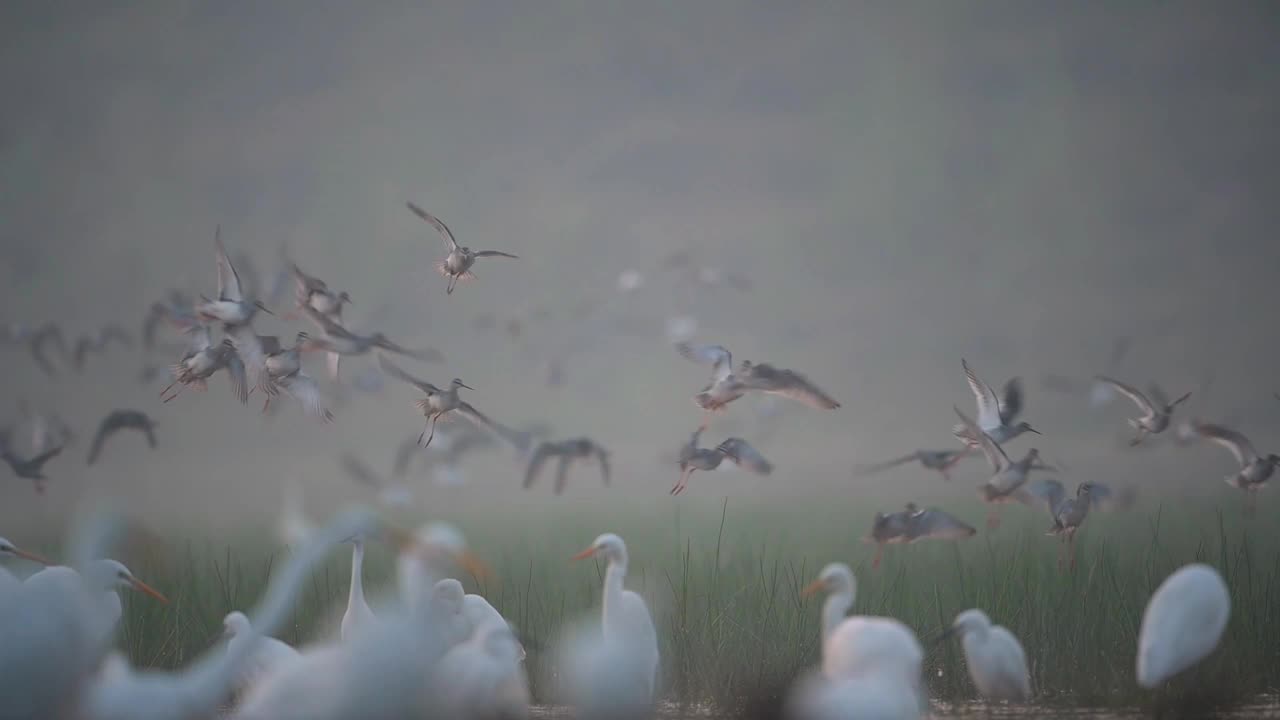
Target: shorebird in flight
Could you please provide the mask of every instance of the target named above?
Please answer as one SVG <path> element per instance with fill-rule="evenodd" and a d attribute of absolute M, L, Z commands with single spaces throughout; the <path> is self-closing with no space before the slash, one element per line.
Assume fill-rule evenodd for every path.
<path fill-rule="evenodd" d="M 868 476 L 901 465 L 912 462 L 919 462 L 924 468 L 937 471 L 945 482 L 950 480 L 950 471 L 959 461 L 972 454 L 972 448 L 967 447 L 962 449 L 932 450 L 918 450 L 910 454 L 885 462 L 870 464 L 859 464 L 855 466 L 855 475 L 862 476 Z"/>
<path fill-rule="evenodd" d="M 999 444 L 989 435 L 983 431 L 967 416 L 957 408 L 952 408 L 960 419 L 965 433 L 978 438 L 979 446 L 993 469 L 993 475 L 984 483 L 978 486 L 979 496 L 984 502 L 992 506 L 987 519 L 987 527 L 993 529 L 999 525 L 998 505 L 1017 501 L 1016 492 L 1026 483 L 1032 470 L 1053 470 L 1053 468 L 1040 462 L 1038 449 L 1032 447 L 1021 460 L 1012 461 Z"/>
<path fill-rule="evenodd" d="M 495 250 L 474 250 L 465 246 L 460 246 L 447 226 L 439 219 L 411 202 L 406 204 L 413 213 L 433 226 L 440 234 L 446 242 L 449 252 L 445 259 L 435 263 L 436 270 L 448 278 L 447 294 L 452 294 L 457 281 L 474 279 L 474 275 L 470 270 L 477 258 L 488 257 L 502 257 L 518 259 L 517 255 Z"/>
<path fill-rule="evenodd" d="M 217 298 L 213 300 L 205 299 L 195 307 L 196 315 L 206 322 L 216 321 L 221 323 L 224 331 L 231 339 L 245 367 L 250 385 L 258 385 L 265 371 L 265 357 L 252 326 L 252 321 L 259 311 L 273 314 L 264 304 L 254 298 L 245 290 L 220 238 L 220 225 L 215 229 L 215 239 L 218 285 Z"/>
<path fill-rule="evenodd" d="M 976 535 L 976 529 L 942 510 L 920 508 L 914 503 L 908 502 L 903 511 L 888 513 L 876 513 L 871 531 L 863 540 L 876 544 L 877 548 L 872 564 L 873 569 L 878 568 L 883 555 L 884 546 L 888 544 L 911 543 L 923 540 L 960 540 Z"/>
<path fill-rule="evenodd" d="M 101 421 L 90 450 L 87 461 L 89 465 L 94 464 L 100 455 L 106 440 L 119 431 L 126 429 L 138 431 L 145 435 L 149 448 L 154 449 L 157 445 L 154 429 L 157 423 L 144 413 L 136 410 L 115 410 L 110 413 Z"/>
<path fill-rule="evenodd" d="M 1225 481 L 1232 486 L 1246 492 L 1246 513 L 1252 514 L 1256 507 L 1256 492 L 1266 485 L 1280 464 L 1280 455 L 1272 453 L 1264 456 L 1259 454 L 1250 441 L 1241 433 L 1220 425 L 1205 423 L 1196 423 L 1193 427 L 1198 435 L 1225 448 L 1231 452 L 1239 465 L 1239 471 L 1226 477 Z"/>
<path fill-rule="evenodd" d="M 447 391 L 407 373 L 384 356 L 379 355 L 379 363 L 384 372 L 396 379 L 414 386 L 427 395 L 414 403 L 427 419 L 427 426 L 419 437 L 419 444 L 430 445 L 437 421 L 447 415 L 457 412 L 475 424 L 491 431 L 518 446 L 518 434 L 502 425 L 491 420 L 467 402 L 460 399 L 459 388 L 473 389 L 457 378 L 453 379 Z"/>
<path fill-rule="evenodd" d="M 690 477 L 694 471 L 711 471 L 717 469 L 726 458 L 737 465 L 758 475 L 769 475 L 773 469 L 773 465 L 748 443 L 743 439 L 735 437 L 727 439 L 714 448 L 699 448 L 697 444 L 704 427 L 699 427 L 692 434 L 689 440 L 681 449 L 678 462 L 681 472 L 679 480 L 669 493 L 676 496 L 685 490 Z"/>
<path fill-rule="evenodd" d="M 1170 402 L 1159 386 L 1152 384 L 1149 388 L 1148 394 L 1144 395 L 1134 387 L 1108 377 L 1099 375 L 1095 379 L 1110 386 L 1130 399 L 1144 413 L 1140 418 L 1129 419 L 1129 424 L 1137 431 L 1137 435 L 1129 442 L 1130 446 L 1135 446 L 1142 442 L 1148 434 L 1158 434 L 1168 428 L 1175 408 L 1189 398 L 1192 393 L 1188 392 Z"/>
<path fill-rule="evenodd" d="M 160 392 L 164 402 L 169 402 L 176 398 L 185 388 L 190 387 L 202 392 L 207 390 L 207 379 L 219 370 L 226 369 L 234 396 L 242 403 L 247 402 L 248 386 L 245 368 L 231 340 L 227 338 L 215 346 L 212 342 L 209 326 L 203 324 L 194 326 L 188 331 L 191 337 L 190 345 L 180 361 L 171 366 L 173 381 Z M 175 385 L 183 386 L 171 395 L 164 397 Z"/>
<path fill-rule="evenodd" d="M 1027 422 L 1014 422 L 1023 409 L 1024 395 L 1019 377 L 1012 378 L 1005 385 L 1002 397 L 998 397 L 991 387 L 979 379 L 963 358 L 962 365 L 970 388 L 975 396 L 978 412 L 976 426 L 997 443 L 1004 443 L 1026 432 L 1040 433 Z M 963 422 L 953 427 L 953 434 L 970 447 L 978 447 L 980 439 L 973 431 L 967 428 Z"/>
<path fill-rule="evenodd" d="M 376 349 L 410 357 L 426 362 L 440 362 L 443 358 L 439 352 L 431 348 L 416 350 L 403 347 L 391 341 L 381 331 L 365 335 L 354 333 L 328 316 L 322 314 L 308 306 L 301 309 L 323 332 L 323 337 L 308 337 L 301 347 L 302 351 L 323 351 L 328 353 L 328 367 L 331 378 L 337 380 L 339 376 L 341 357 L 346 356 L 354 356 L 366 354 Z"/>
<path fill-rule="evenodd" d="M 595 459 L 599 464 L 603 483 L 606 488 L 610 485 L 611 472 L 609 460 L 609 453 L 605 448 L 589 438 L 582 437 L 558 442 L 543 442 L 535 450 L 529 460 L 523 483 L 523 489 L 530 489 L 537 478 L 544 463 L 551 457 L 558 458 L 557 474 L 554 489 L 556 495 L 561 495 L 566 485 L 569 467 L 576 461 Z"/>
<path fill-rule="evenodd" d="M 335 292 L 321 279 L 307 274 L 295 264 L 290 264 L 295 280 L 295 301 L 298 309 L 308 308 L 341 324 L 343 305 L 352 303 L 347 291 Z"/>
<path fill-rule="evenodd" d="M 1066 542 L 1070 560 L 1070 567 L 1075 568 L 1074 536 L 1089 514 L 1093 484 L 1085 482 L 1078 486 L 1075 498 L 1063 500 L 1052 513 L 1054 524 L 1046 534 L 1055 535 Z M 1058 559 L 1059 569 L 1062 565 L 1062 551 L 1060 547 Z"/>
<path fill-rule="evenodd" d="M 54 447 L 40 452 L 33 457 L 27 458 L 20 457 L 13 452 L 10 446 L 11 432 L 7 429 L 0 433 L 0 459 L 10 466 L 13 473 L 20 478 L 32 480 L 35 491 L 39 494 L 45 494 L 47 476 L 44 475 L 43 467 L 49 460 L 57 456 L 63 450 L 61 446 Z"/>
<path fill-rule="evenodd" d="M 731 402 L 752 391 L 786 397 L 819 409 L 839 409 L 840 404 L 798 372 L 744 360 L 734 372 L 731 353 L 721 345 L 701 345 L 682 342 L 675 345 L 677 352 L 688 360 L 713 367 L 712 382 L 694 397 L 695 403 L 706 411 L 702 424 L 704 428 L 709 422 L 711 413 L 722 409 Z"/>

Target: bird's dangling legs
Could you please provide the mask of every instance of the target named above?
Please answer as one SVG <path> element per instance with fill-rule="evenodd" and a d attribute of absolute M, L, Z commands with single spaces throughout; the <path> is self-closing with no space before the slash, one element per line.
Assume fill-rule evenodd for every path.
<path fill-rule="evenodd" d="M 1076 559 L 1074 545 L 1074 532 L 1068 535 L 1069 564 L 1070 569 L 1074 571 L 1076 567 Z"/>
<path fill-rule="evenodd" d="M 986 524 L 988 529 L 994 530 L 1000 526 L 1000 517 L 998 508 L 992 507 L 988 514 Z"/>
<path fill-rule="evenodd" d="M 440 413 L 435 413 L 430 419 L 427 428 L 424 428 L 423 434 L 420 435 L 419 442 L 423 447 L 429 447 L 434 436 L 434 429 L 437 421 L 440 416 Z M 422 444 L 423 435 L 427 435 L 425 444 Z M 429 427 L 430 432 L 428 435 L 427 431 Z"/>
<path fill-rule="evenodd" d="M 1129 444 L 1130 448 L 1141 444 L 1149 432 L 1143 428 L 1139 428 L 1137 436 L 1130 440 Z"/>
<path fill-rule="evenodd" d="M 884 547 L 884 543 L 877 543 L 877 548 L 873 558 L 872 565 L 873 570 L 878 569 L 883 555 Z"/>
<path fill-rule="evenodd" d="M 688 478 L 691 473 L 691 470 L 682 470 L 679 480 L 671 490 L 669 494 L 673 495 L 677 495 L 681 493 L 686 485 Z"/>
<path fill-rule="evenodd" d="M 265 398 L 261 413 L 265 414 L 268 411 L 272 398 L 269 394 Z"/>
<path fill-rule="evenodd" d="M 447 288 L 447 294 L 451 295 L 454 290 L 456 284 L 459 276 L 455 274 L 451 274 L 449 277 L 449 282 Z"/>

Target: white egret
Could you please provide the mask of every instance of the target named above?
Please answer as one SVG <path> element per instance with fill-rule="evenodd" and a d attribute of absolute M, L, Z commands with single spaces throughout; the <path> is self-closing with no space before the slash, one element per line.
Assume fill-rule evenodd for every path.
<path fill-rule="evenodd" d="M 951 628 L 945 635 L 957 634 L 960 638 L 970 676 L 981 695 L 990 700 L 1003 700 L 1025 702 L 1030 699 L 1032 690 L 1025 653 L 1018 639 L 1003 626 L 993 625 L 987 615 L 979 609 L 970 609 L 960 613 L 955 619 Z"/>
<path fill-rule="evenodd" d="M 92 616 L 102 638 L 108 639 L 113 635 L 122 616 L 122 602 L 117 590 L 128 588 L 138 591 L 166 604 L 168 600 L 164 595 L 139 579 L 122 563 L 109 559 L 97 559 L 89 562 L 80 573 L 68 566 L 49 566 L 29 576 L 23 584 L 38 592 L 63 592 L 73 586 L 83 587 L 93 593 L 96 599 L 93 603 Z"/>
<path fill-rule="evenodd" d="M 430 716 L 435 701 L 428 691 L 439 660 L 450 647 L 449 632 L 439 618 L 450 615 L 436 601 L 435 581 L 445 560 L 459 561 L 481 573 L 480 567 L 466 552 L 459 532 L 447 526 L 431 525 L 406 538 L 396 537 L 402 546 L 397 561 L 397 580 L 401 591 L 399 605 L 379 610 L 377 621 L 354 635 L 349 641 L 304 653 L 299 659 L 260 679 L 234 715 L 241 720 L 336 720 L 358 717 L 364 720 L 395 720 Z"/>
<path fill-rule="evenodd" d="M 354 633 L 367 626 L 377 619 L 365 598 L 363 587 L 363 562 L 365 551 L 364 537 L 354 537 L 349 540 L 353 546 L 348 604 L 340 624 L 340 636 L 342 640 L 349 640 Z"/>
<path fill-rule="evenodd" d="M 248 627 L 249 635 L 245 640 L 230 644 L 226 651 L 210 650 L 183 672 L 135 671 L 116 662 L 113 670 L 96 678 L 85 693 L 78 717 L 88 720 L 181 720 L 212 715 L 219 704 L 225 700 L 248 663 L 262 646 L 259 640 L 277 630 L 289 616 L 303 583 L 314 565 L 320 561 L 334 544 L 355 533 L 375 531 L 380 520 L 370 510 L 354 510 L 342 514 L 308 541 L 272 580 Z"/>
<path fill-rule="evenodd" d="M 918 686 L 924 654 L 914 632 L 893 618 L 864 616 L 845 617 L 856 597 L 856 580 L 848 566 L 842 563 L 831 563 L 824 567 L 817 579 L 802 591 L 804 597 L 824 590 L 829 594 L 823 605 L 821 618 L 823 674 L 831 681 L 874 671 L 893 670 Z"/>
<path fill-rule="evenodd" d="M 1204 564 L 1192 564 L 1183 567 L 1168 577 L 1153 594 L 1144 612 L 1139 635 L 1136 669 L 1138 684 L 1147 689 L 1154 688 L 1200 661 L 1215 649 L 1225 629 L 1230 613 L 1230 598 L 1226 584 L 1216 570 Z"/>
<path fill-rule="evenodd" d="M 234 685 L 234 691 L 238 696 L 248 689 L 259 676 L 273 670 L 282 664 L 296 660 L 301 655 L 295 648 L 275 638 L 259 636 L 246 615 L 239 611 L 233 611 L 224 617 L 224 637 L 228 639 L 226 653 L 242 653 L 239 645 L 245 643 L 257 643 L 257 647 L 248 654 L 238 678 Z"/>
<path fill-rule="evenodd" d="M 477 629 L 469 639 L 451 648 L 441 659 L 433 678 L 432 693 L 440 717 L 483 720 L 498 718 L 512 720 L 527 717 L 529 702 L 528 688 L 520 663 L 522 651 L 514 634 L 504 622 L 502 626 L 490 624 Z"/>
<path fill-rule="evenodd" d="M 601 554 L 608 561 L 602 591 L 602 626 L 604 643 L 614 647 L 615 658 L 624 658 L 641 683 L 644 702 L 651 702 L 654 695 L 659 657 L 656 633 L 651 615 L 645 602 L 638 594 L 623 587 L 629 559 L 625 543 L 617 534 L 607 533 L 597 537 L 589 547 L 573 557 L 575 561 Z"/>

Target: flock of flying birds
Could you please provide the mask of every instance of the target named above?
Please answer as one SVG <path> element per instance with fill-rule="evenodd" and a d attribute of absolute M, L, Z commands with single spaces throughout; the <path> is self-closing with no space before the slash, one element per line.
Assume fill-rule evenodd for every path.
<path fill-rule="evenodd" d="M 224 624 L 230 642 L 178 673 L 139 671 L 109 648 L 122 612 L 117 590 L 129 588 L 166 600 L 117 561 L 100 559 L 107 534 L 80 545 L 67 566 L 49 566 L 22 582 L 0 569 L 0 717 L 183 718 L 211 716 L 235 696 L 235 718 L 526 717 L 529 700 L 521 642 L 505 619 L 488 603 L 446 576 L 451 566 L 479 572 L 454 528 L 430 524 L 411 534 L 386 525 L 374 512 L 362 510 L 342 514 L 322 530 L 295 516 L 288 527 L 296 550 L 253 613 L 230 612 Z M 143 344 L 158 347 L 157 328 L 166 321 L 189 336 L 189 344 L 171 366 L 172 382 L 160 393 L 165 403 L 223 373 L 239 403 L 261 392 L 264 412 L 286 395 L 318 422 L 335 419 L 319 383 L 303 369 L 303 356 L 318 352 L 337 381 L 344 357 L 376 354 L 381 372 L 420 391 L 415 404 L 426 421 L 418 438 L 397 453 L 396 474 L 405 473 L 418 447 L 432 445 L 438 420 L 461 417 L 477 432 L 450 443 L 454 452 L 485 443 L 506 443 L 527 459 L 524 487 L 531 488 L 548 460 L 557 459 L 556 494 L 563 492 L 573 462 L 596 461 L 606 486 L 610 481 L 609 451 L 588 437 L 531 443 L 546 432 L 510 429 L 460 398 L 461 378 L 439 388 L 402 368 L 391 356 L 438 363 L 440 353 L 398 345 L 381 332 L 357 333 L 342 320 L 350 295 L 292 265 L 295 313 L 312 321 L 314 332 L 297 332 L 291 345 L 254 331 L 254 319 L 270 310 L 241 279 L 216 231 L 217 295 L 189 302 L 181 292 L 154 306 L 143 327 Z M 913 632 L 892 618 L 849 616 L 857 584 L 848 566 L 833 562 L 805 592 L 828 592 L 822 611 L 821 671 L 796 683 L 795 714 L 809 718 L 919 717 L 928 710 L 921 675 L 923 652 Z M 998 505 L 1015 502 L 1046 509 L 1074 564 L 1074 536 L 1093 507 L 1131 503 L 1132 492 L 1084 481 L 1069 498 L 1060 482 L 1030 476 L 1053 469 L 1034 447 L 1014 461 L 1002 446 L 1035 429 L 1020 417 L 1024 394 L 1019 379 L 1009 380 L 1000 396 L 961 361 L 978 410 L 975 418 L 956 408 L 955 449 L 924 450 L 857 470 L 867 474 L 914 461 L 943 475 L 976 450 L 986 457 L 993 471 L 978 493 L 992 507 L 987 527 L 996 528 Z M 657 694 L 658 644 L 651 613 L 641 596 L 623 588 L 629 555 L 621 538 L 606 532 L 576 557 L 605 560 L 599 642 L 575 648 L 566 667 L 582 717 L 644 716 Z M 729 437 L 709 449 L 698 444 L 715 416 L 749 393 L 772 395 L 826 411 L 841 404 L 798 371 L 733 358 L 725 347 L 679 341 L 677 354 L 712 369 L 711 381 L 692 397 L 704 416 L 676 457 L 680 472 L 671 495 L 683 493 L 693 472 L 714 470 L 726 462 L 765 476 L 774 465 L 743 437 Z M 1217 646 L 1230 610 L 1225 584 L 1212 568 L 1193 564 L 1167 578 L 1148 605 L 1139 639 L 1137 681 L 1152 688 L 1200 660 Z M 268 637 L 284 623 L 307 572 L 332 544 L 353 544 L 351 591 L 338 638 L 302 652 Z M 1027 701 L 1032 695 L 1025 654 L 1018 640 L 976 608 L 959 614 L 948 633 L 960 636 L 972 679 L 981 694 L 993 700 Z M 88 356 L 133 340 L 116 326 L 79 338 L 69 354 L 56 324 L 33 329 L 7 326 L 0 340 L 25 347 L 44 373 L 58 373 L 58 358 L 81 370 Z M 877 543 L 876 566 L 886 544 L 971 537 L 977 531 L 944 511 L 908 504 L 903 512 L 877 513 L 868 540 Z M 1238 431 L 1191 419 L 1175 426 L 1181 439 L 1205 439 L 1229 449 L 1239 465 L 1227 482 L 1246 492 L 1248 509 L 1280 463 L 1278 454 L 1261 455 Z M 44 468 L 74 436 L 64 422 L 44 414 L 34 424 L 31 456 L 18 456 L 10 429 L 0 434 L 2 459 L 43 493 Z M 1172 428 L 1175 410 L 1191 393 L 1171 400 L 1154 385 L 1146 393 L 1108 376 L 1094 382 L 1131 400 L 1141 413 L 1131 421 L 1134 445 Z M 390 540 L 398 550 L 396 602 L 376 612 L 364 598 L 362 574 L 364 543 L 375 538 Z M 476 259 L 516 255 L 461 246 L 441 220 L 410 202 L 409 209 L 443 236 L 449 254 L 436 264 L 451 295 L 459 281 L 471 279 Z M 115 410 L 101 421 L 87 458 L 92 465 L 115 432 L 137 430 L 155 447 L 155 422 L 140 410 Z M 386 482 L 355 455 L 345 454 L 341 465 L 359 483 L 385 489 Z M 0 556 L 50 563 L 0 538 Z"/>

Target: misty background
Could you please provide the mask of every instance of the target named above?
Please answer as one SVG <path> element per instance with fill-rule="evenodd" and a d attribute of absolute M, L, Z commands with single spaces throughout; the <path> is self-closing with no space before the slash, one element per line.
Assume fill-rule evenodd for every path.
<path fill-rule="evenodd" d="M 425 506 L 437 512 L 453 503 L 605 503 L 623 494 L 665 504 L 678 471 L 658 459 L 676 450 L 701 418 L 691 399 L 710 373 L 678 357 L 662 332 L 669 316 L 696 315 L 699 341 L 723 343 L 742 358 L 798 369 L 845 405 L 830 414 L 785 402 L 780 428 L 760 448 L 778 467 L 770 479 L 740 473 L 695 475 L 680 503 L 719 505 L 722 497 L 837 497 L 860 519 L 909 497 L 942 507 L 987 476 L 980 458 L 962 466 L 950 487 L 916 465 L 853 481 L 851 467 L 923 448 L 951 448 L 952 404 L 973 410 L 959 360 L 963 357 L 994 387 L 1019 374 L 1029 386 L 1026 416 L 1045 436 L 1009 444 L 1012 455 L 1034 445 L 1067 468 L 1061 479 L 1137 482 L 1145 495 L 1241 501 L 1221 480 L 1234 465 L 1220 448 L 1120 450 L 1133 409 L 1122 399 L 1103 411 L 1039 387 L 1045 372 L 1085 378 L 1104 369 L 1141 387 L 1156 379 L 1174 396 L 1213 383 L 1185 406 L 1189 414 L 1231 420 L 1263 450 L 1280 447 L 1276 323 L 1280 170 L 1277 14 L 1267 3 L 679 3 L 563 2 L 528 3 L 7 3 L 0 11 L 0 321 L 59 321 L 70 335 L 118 320 L 136 333 L 148 305 L 172 287 L 215 293 L 213 229 L 266 273 L 276 269 L 282 243 L 305 270 L 352 294 L 351 325 L 443 351 L 446 363 L 404 365 L 440 386 L 456 375 L 476 388 L 466 399 L 507 424 L 549 421 L 559 439 L 587 433 L 614 451 L 615 488 L 603 490 L 593 468 L 576 471 L 564 498 L 552 499 L 549 473 L 532 493 L 518 490 L 523 468 L 501 453 L 467 460 L 468 487 L 446 492 L 419 481 Z M 0 419 L 16 421 L 18 400 L 62 414 L 79 432 L 79 444 L 48 464 L 49 495 L 36 497 L 28 481 L 0 476 L 0 521 L 8 532 L 57 525 L 78 502 L 117 496 L 158 526 L 229 528 L 272 516 L 286 478 L 304 481 L 310 506 L 370 495 L 343 477 L 334 459 L 348 449 L 387 472 L 396 443 L 423 428 L 413 388 L 394 384 L 336 407 L 334 426 L 313 423 L 291 402 L 270 420 L 234 402 L 220 374 L 205 395 L 189 392 L 166 406 L 156 396 L 166 381 L 139 385 L 137 350 L 92 359 L 85 374 L 44 378 L 22 350 L 4 350 Z M 483 261 L 451 297 L 430 264 L 446 254 L 437 233 L 404 208 L 409 199 L 443 218 L 464 245 L 515 252 L 519 261 Z M 97 421 L 114 406 L 144 409 L 160 421 L 155 453 L 136 436 L 118 436 L 91 469 L 83 463 Z M 750 280 L 750 290 L 692 288 L 658 266 L 675 251 Z M 703 441 L 711 446 L 733 430 L 754 443 L 750 399 L 715 420 Z M 521 341 L 474 326 L 484 317 L 525 319 Z M 628 268 L 644 272 L 646 286 L 619 299 L 616 278 Z M 257 329 L 289 338 L 307 323 L 263 317 Z M 546 362 L 565 351 L 565 385 L 548 387 Z M 1133 338 L 1122 365 L 1105 367 L 1117 337 Z M 372 356 L 345 362 L 346 377 L 375 363 Z"/>

